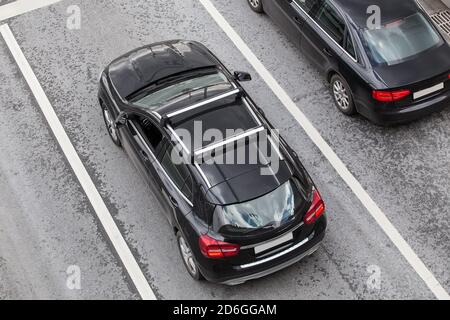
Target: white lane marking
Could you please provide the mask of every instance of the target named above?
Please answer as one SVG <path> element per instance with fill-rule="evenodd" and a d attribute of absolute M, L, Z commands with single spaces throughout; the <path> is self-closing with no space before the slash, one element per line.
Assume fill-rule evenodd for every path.
<path fill-rule="evenodd" d="M 199 0 L 208 12 L 253 67 L 299 124 L 314 143 L 320 150 L 341 177 L 365 207 L 381 228 L 416 272 L 423 280 L 436 297 L 443 300 L 450 300 L 450 296 L 445 290 L 432 273 L 425 265 L 374 201 L 348 169 L 304 114 L 300 110 L 286 92 L 251 50 L 239 35 L 209 0 Z"/>
<path fill-rule="evenodd" d="M 0 21 L 20 15 L 40 8 L 54 4 L 63 0 L 17 0 L 14 2 L 10 3 L 0 6 Z"/>
<path fill-rule="evenodd" d="M 8 25 L 5 24 L 0 27 L 0 32 L 31 90 L 50 127 L 69 163 L 78 179 L 83 189 L 91 203 L 98 218 L 127 271 L 133 283 L 143 300 L 155 300 L 156 297 L 118 228 L 104 202 L 66 133 L 53 108 L 28 62 L 12 33 Z"/>

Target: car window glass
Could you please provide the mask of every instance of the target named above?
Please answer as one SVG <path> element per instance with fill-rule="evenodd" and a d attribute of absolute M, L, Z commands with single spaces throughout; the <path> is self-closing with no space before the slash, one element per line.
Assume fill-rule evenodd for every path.
<path fill-rule="evenodd" d="M 345 24 L 344 20 L 336 10 L 336 9 L 331 6 L 328 2 L 324 2 L 324 3 L 318 12 L 315 19 L 318 24 L 323 28 L 325 32 L 340 45 L 343 46 L 345 28 Z"/>
<path fill-rule="evenodd" d="M 381 64 L 391 65 L 395 65 L 414 58 L 430 49 L 438 46 L 442 44 L 442 39 L 430 22 L 419 12 L 408 17 L 392 21 L 382 26 L 378 29 L 367 29 L 362 32 L 365 47 L 372 64 L 377 66 Z"/>
<path fill-rule="evenodd" d="M 188 199 L 192 199 L 192 178 L 189 173 L 186 179 L 183 187 L 181 191 Z"/>
<path fill-rule="evenodd" d="M 306 13 L 310 14 L 318 4 L 319 4 L 320 0 L 293 0 L 296 4 L 302 8 Z"/>
<path fill-rule="evenodd" d="M 293 180 L 289 180 L 276 189 L 263 196 L 246 202 L 223 206 L 217 206 L 213 215 L 212 224 L 213 229 L 217 232 L 224 233 L 247 233 L 262 230 L 268 226 L 280 226 L 288 221 L 296 214 L 296 210 L 305 204 L 306 200 L 299 191 L 297 183 Z"/>
<path fill-rule="evenodd" d="M 344 48 L 350 55 L 356 59 L 356 53 L 355 49 L 351 36 L 349 32 L 347 32 L 346 35 L 345 43 Z"/>
<path fill-rule="evenodd" d="M 153 149 L 153 150 L 157 150 L 158 147 L 162 141 L 163 136 L 161 131 L 158 128 L 150 119 L 146 118 L 140 118 L 139 121 L 140 124 L 143 132 L 150 144 Z"/>
<path fill-rule="evenodd" d="M 191 199 L 192 193 L 192 179 L 190 175 L 189 171 L 181 158 L 176 150 L 172 145 L 169 145 L 161 161 L 161 164 L 171 179 L 182 193 L 189 199 Z"/>

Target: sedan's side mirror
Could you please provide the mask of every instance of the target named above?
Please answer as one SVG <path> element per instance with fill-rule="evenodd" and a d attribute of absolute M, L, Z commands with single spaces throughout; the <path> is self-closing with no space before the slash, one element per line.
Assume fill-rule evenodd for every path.
<path fill-rule="evenodd" d="M 128 119 L 128 114 L 126 112 L 122 111 L 123 112 L 120 112 L 115 121 L 116 128 L 117 127 L 125 125 Z"/>
<path fill-rule="evenodd" d="M 253 80 L 252 79 L 251 75 L 248 72 L 236 71 L 235 70 L 234 75 L 235 79 L 241 82 L 249 81 Z"/>

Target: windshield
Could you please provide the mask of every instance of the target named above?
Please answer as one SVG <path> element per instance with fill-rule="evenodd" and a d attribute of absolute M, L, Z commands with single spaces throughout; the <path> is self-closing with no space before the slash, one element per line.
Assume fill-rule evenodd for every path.
<path fill-rule="evenodd" d="M 400 63 L 440 44 L 442 39 L 437 32 L 428 21 L 421 13 L 416 13 L 406 18 L 394 21 L 383 26 L 379 29 L 367 30 L 363 30 L 363 37 L 366 43 L 366 50 L 373 64 L 378 65 L 382 64 L 393 65 Z"/>
<path fill-rule="evenodd" d="M 262 197 L 247 202 L 225 206 L 217 206 L 213 216 L 213 229 L 218 232 L 246 233 L 265 228 L 270 229 L 278 227 L 292 218 L 295 214 L 296 210 L 302 202 L 303 198 L 300 193 L 296 185 L 290 180 L 271 192 Z"/>
<path fill-rule="evenodd" d="M 232 86 L 224 74 L 215 69 L 201 72 L 197 72 L 193 75 L 187 75 L 183 80 L 179 80 L 175 83 L 170 83 L 163 87 L 158 89 L 141 93 L 130 101 L 138 106 L 148 109 L 152 109 L 177 103 L 184 101 L 192 104 L 223 92 L 230 90 Z"/>

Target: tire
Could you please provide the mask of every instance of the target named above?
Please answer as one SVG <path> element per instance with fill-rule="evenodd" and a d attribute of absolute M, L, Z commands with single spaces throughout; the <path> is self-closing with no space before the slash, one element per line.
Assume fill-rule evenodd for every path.
<path fill-rule="evenodd" d="M 262 2 L 262 0 L 247 0 L 247 1 L 249 5 L 252 10 L 258 13 L 262 13 L 264 12 Z"/>
<path fill-rule="evenodd" d="M 347 81 L 337 74 L 334 74 L 331 79 L 331 91 L 335 104 L 339 111 L 348 116 L 356 114 L 357 111 L 354 102 L 352 93 Z"/>
<path fill-rule="evenodd" d="M 203 280 L 203 276 L 202 276 L 197 263 L 191 249 L 190 248 L 187 242 L 184 238 L 182 234 L 178 231 L 176 235 L 177 239 L 177 243 L 183 263 L 191 277 L 197 281 Z"/>
<path fill-rule="evenodd" d="M 102 112 L 106 128 L 111 139 L 116 146 L 121 147 L 121 143 L 118 135 L 117 130 L 114 124 L 114 121 L 111 114 L 109 110 L 104 103 L 101 104 L 102 108 Z"/>

